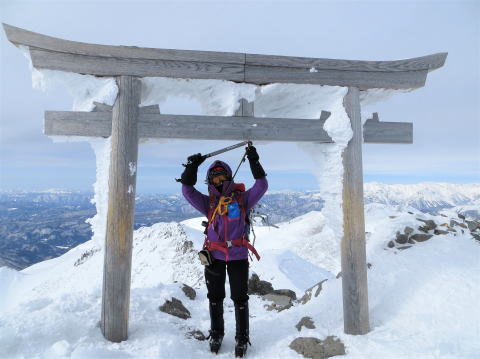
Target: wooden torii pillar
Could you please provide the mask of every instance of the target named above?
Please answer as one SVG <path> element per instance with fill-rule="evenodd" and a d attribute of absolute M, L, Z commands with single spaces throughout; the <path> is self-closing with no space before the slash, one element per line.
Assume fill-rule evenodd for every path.
<path fill-rule="evenodd" d="M 119 90 L 113 109 L 99 103 L 93 112 L 45 111 L 45 135 L 112 137 L 112 144 L 102 306 L 102 332 L 108 340 L 118 342 L 128 339 L 128 323 L 134 207 L 138 144 L 138 138 L 152 138 L 293 141 L 332 143 L 331 139 L 322 128 L 330 113 L 324 112 L 319 120 L 266 118 L 254 118 L 254 104 L 243 101 L 236 115 L 244 116 L 240 122 L 236 117 L 174 115 L 160 114 L 158 108 L 139 108 L 140 96 L 139 77 L 163 77 L 205 79 L 217 79 L 256 84 L 285 83 L 327 85 L 349 87 L 343 103 L 351 122 L 353 136 L 343 154 L 344 175 L 343 182 L 343 201 L 344 235 L 341 242 L 344 330 L 346 334 L 366 334 L 369 330 L 368 297 L 363 199 L 362 140 L 366 143 L 412 143 L 413 128 L 411 123 L 380 122 L 377 114 L 361 128 L 359 92 L 373 88 L 396 89 L 414 89 L 424 86 L 428 72 L 443 66 L 448 53 L 442 53 L 399 61 L 360 61 L 200 51 L 157 49 L 80 43 L 51 37 L 3 24 L 8 39 L 15 45 L 28 46 L 33 66 L 38 69 L 49 69 L 116 78 Z"/>

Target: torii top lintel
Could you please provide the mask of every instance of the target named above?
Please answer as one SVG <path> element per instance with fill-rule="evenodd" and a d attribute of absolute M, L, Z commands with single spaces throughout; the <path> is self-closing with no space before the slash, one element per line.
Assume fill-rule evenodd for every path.
<path fill-rule="evenodd" d="M 362 61 L 265 55 L 223 52 L 162 49 L 90 44 L 65 40 L 47 36 L 22 29 L 6 24 L 2 24 L 10 43 L 29 47 L 33 66 L 38 69 L 49 69 L 101 76 L 113 76 L 128 75 L 142 77 L 164 77 L 202 79 L 217 79 L 256 84 L 281 83 L 312 84 L 338 86 L 353 86 L 362 90 L 370 88 L 411 89 L 424 86 L 428 72 L 443 66 L 448 53 L 439 53 L 422 57 L 393 61 Z"/>

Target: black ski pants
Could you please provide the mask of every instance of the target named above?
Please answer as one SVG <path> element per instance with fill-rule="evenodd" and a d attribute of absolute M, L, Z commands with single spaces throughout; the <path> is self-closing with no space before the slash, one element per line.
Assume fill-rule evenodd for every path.
<path fill-rule="evenodd" d="M 231 298 L 235 304 L 240 305 L 248 301 L 249 297 L 247 293 L 248 291 L 248 280 L 249 264 L 248 259 L 225 261 L 215 259 L 211 265 L 205 267 L 205 276 L 208 293 L 207 296 L 210 302 L 222 302 L 226 296 L 225 291 L 226 272 L 228 273 L 231 293 Z"/>

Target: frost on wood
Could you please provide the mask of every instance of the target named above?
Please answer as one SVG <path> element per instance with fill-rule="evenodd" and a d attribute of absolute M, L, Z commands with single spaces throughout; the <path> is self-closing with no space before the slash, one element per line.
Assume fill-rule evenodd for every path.
<path fill-rule="evenodd" d="M 40 70 L 33 68 L 30 56 L 29 48 L 24 46 L 19 46 L 22 52 L 28 60 L 30 68 L 32 72 L 32 84 L 33 88 L 38 89 L 44 92 L 48 92 L 59 86 L 66 88 L 68 92 L 73 98 L 73 106 L 72 110 L 77 111 L 90 111 L 94 108 L 93 101 L 113 105 L 117 95 L 118 89 L 115 79 L 111 77 L 97 77 L 90 75 L 83 75 L 75 73 L 51 70 L 41 69 Z"/>
<path fill-rule="evenodd" d="M 114 104 L 118 91 L 115 79 L 107 77 L 98 77 L 73 73 L 33 68 L 28 47 L 22 46 L 20 48 L 29 61 L 32 74 L 32 86 L 37 89 L 47 92 L 58 86 L 65 87 L 73 99 L 72 111 L 91 111 L 94 107 L 94 102 L 104 103 L 110 105 Z M 96 206 L 96 215 L 86 221 L 92 226 L 93 238 L 97 247 L 103 248 L 106 229 L 106 224 L 108 204 L 108 182 L 110 161 L 111 139 L 68 136 L 56 136 L 51 138 L 56 142 L 75 141 L 88 141 L 90 144 L 96 156 L 96 181 L 94 185 L 94 196 L 92 201 Z"/>
<path fill-rule="evenodd" d="M 130 176 L 134 176 L 136 172 L 136 163 L 134 162 L 129 162 L 129 170 Z"/>
<path fill-rule="evenodd" d="M 111 138 L 105 139 L 100 138 L 96 139 L 91 139 L 90 144 L 95 153 L 96 161 L 96 181 L 94 185 L 94 196 L 92 200 L 96 207 L 96 215 L 85 222 L 91 224 L 93 235 L 93 240 L 97 247 L 103 248 L 105 240 L 108 208 L 109 178 L 110 159 L 111 147 Z"/>
<path fill-rule="evenodd" d="M 145 106 L 157 104 L 161 105 L 170 97 L 184 97 L 196 100 L 201 104 L 203 114 L 207 115 L 228 116 L 232 116 L 239 105 L 239 99 L 244 98 L 248 101 L 254 101 L 256 86 L 251 84 L 235 83 L 230 81 L 218 80 L 186 79 L 164 78 L 160 77 L 150 78 L 142 78 L 142 96 L 140 106 Z"/>

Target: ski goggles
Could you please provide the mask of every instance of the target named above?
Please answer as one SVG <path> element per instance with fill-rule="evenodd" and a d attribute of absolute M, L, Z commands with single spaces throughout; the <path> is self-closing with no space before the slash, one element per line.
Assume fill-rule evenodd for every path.
<path fill-rule="evenodd" d="M 209 173 L 209 178 L 210 180 L 218 176 L 223 175 L 227 177 L 228 177 L 228 173 L 225 168 L 221 167 L 214 167 Z"/>

